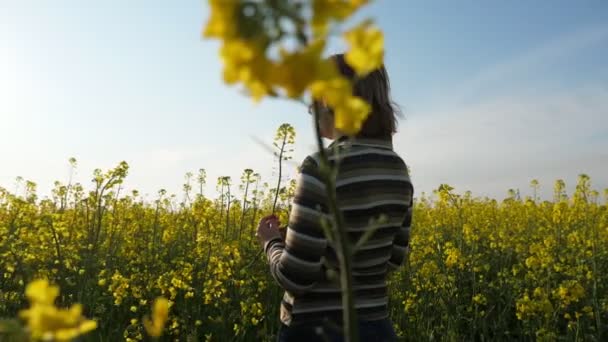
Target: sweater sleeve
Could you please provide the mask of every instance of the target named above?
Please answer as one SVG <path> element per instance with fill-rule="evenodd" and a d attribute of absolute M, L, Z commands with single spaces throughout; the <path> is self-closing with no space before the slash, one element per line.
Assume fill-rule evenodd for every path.
<path fill-rule="evenodd" d="M 289 292 L 296 294 L 304 293 L 311 289 L 322 276 L 322 260 L 327 244 L 321 224 L 322 218 L 327 215 L 327 200 L 324 183 L 321 178 L 317 162 L 311 157 L 307 157 L 302 164 L 296 184 L 296 189 L 287 229 L 285 242 L 277 239 L 269 241 L 266 245 L 265 249 L 270 266 L 270 272 L 279 285 Z"/>

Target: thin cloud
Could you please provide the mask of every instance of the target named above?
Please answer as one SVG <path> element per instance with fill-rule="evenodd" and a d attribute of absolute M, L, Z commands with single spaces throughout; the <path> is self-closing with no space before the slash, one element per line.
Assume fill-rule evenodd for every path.
<path fill-rule="evenodd" d="M 576 182 L 576 176 L 581 173 L 589 174 L 598 188 L 608 187 L 608 116 L 608 86 L 598 85 L 541 96 L 520 94 L 500 97 L 452 110 L 447 114 L 423 119 L 413 118 L 403 127 L 404 133 L 397 136 L 395 143 L 397 150 L 408 151 L 403 155 L 412 168 L 413 176 L 421 191 L 430 191 L 442 183 L 451 184 L 461 191 L 470 190 L 475 193 L 501 197 L 510 188 L 525 188 L 531 179 L 536 178 L 547 184 L 559 178 L 571 183 Z"/>
<path fill-rule="evenodd" d="M 395 142 L 396 149 L 404 152 L 404 156 L 411 166 L 419 191 L 430 191 L 442 183 L 451 184 L 461 191 L 472 190 L 474 194 L 495 197 L 502 197 L 509 188 L 527 188 L 530 180 L 538 178 L 550 194 L 553 180 L 562 178 L 572 186 L 580 172 L 590 174 L 596 188 L 608 187 L 608 111 L 608 84 L 590 83 L 586 86 L 549 92 L 545 89 L 535 89 L 526 93 L 525 80 L 530 72 L 549 63 L 558 63 L 569 56 L 583 53 L 608 40 L 608 24 L 576 30 L 539 45 L 516 56 L 479 71 L 476 75 L 453 86 L 434 101 L 439 105 L 427 109 L 423 116 L 420 109 L 405 122 Z M 475 99 L 467 104 L 463 100 L 468 98 Z"/>
<path fill-rule="evenodd" d="M 468 96 L 474 95 L 489 85 L 496 84 L 507 79 L 518 75 L 522 75 L 540 65 L 564 59 L 564 58 L 608 41 L 608 25 L 603 24 L 579 29 L 557 37 L 541 44 L 520 54 L 481 70 L 474 76 L 457 84 L 450 86 L 450 91 L 436 102 L 441 104 L 443 108 L 448 108 L 456 103 L 458 103 Z"/>

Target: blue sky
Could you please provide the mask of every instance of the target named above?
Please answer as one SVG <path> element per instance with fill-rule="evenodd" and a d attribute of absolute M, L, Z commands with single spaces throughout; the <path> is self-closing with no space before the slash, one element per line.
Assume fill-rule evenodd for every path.
<path fill-rule="evenodd" d="M 272 156 L 252 141 L 252 136 L 270 143 L 277 127 L 285 121 L 294 125 L 298 133 L 295 160 L 302 160 L 313 148 L 311 123 L 304 107 L 286 101 L 266 100 L 256 105 L 222 82 L 217 42 L 201 39 L 200 33 L 209 13 L 204 1 L 67 1 L 0 0 L 0 147 L 0 186 L 13 189 L 16 175 L 35 181 L 44 195 L 56 180 L 68 179 L 68 157 L 76 157 L 80 163 L 76 179 L 87 185 L 94 168 L 108 169 L 124 159 L 132 166 L 126 185 L 152 195 L 161 187 L 179 193 L 185 172 L 206 168 L 209 178 L 208 192 L 219 175 L 228 175 L 237 180 L 244 167 L 260 171 L 266 181 L 274 181 Z M 581 1 L 417 1 L 379 0 L 361 12 L 359 18 L 372 16 L 386 33 L 386 63 L 392 82 L 394 99 L 401 105 L 405 115 L 394 145 L 412 169 L 417 193 L 428 192 L 443 182 L 482 195 L 502 197 L 508 188 L 519 188 L 526 194 L 530 180 L 536 177 L 549 192 L 555 179 L 562 178 L 571 186 L 580 172 L 589 174 L 596 189 L 608 188 L 608 2 L 600 0 Z M 340 52 L 341 43 L 335 40 L 327 53 Z"/>

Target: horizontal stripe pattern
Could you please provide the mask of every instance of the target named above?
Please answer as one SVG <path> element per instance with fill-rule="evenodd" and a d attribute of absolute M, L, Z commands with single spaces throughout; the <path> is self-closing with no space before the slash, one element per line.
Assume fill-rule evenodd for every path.
<path fill-rule="evenodd" d="M 408 252 L 414 190 L 404 162 L 393 150 L 391 142 L 369 139 L 354 139 L 349 141 L 340 141 L 328 149 L 329 154 L 335 146 L 340 154 L 330 156 L 330 163 L 338 166 L 336 185 L 337 201 L 344 218 L 349 238 L 354 245 L 369 228 L 371 220 L 383 215 L 387 218 L 353 256 L 353 288 L 358 318 L 366 320 L 382 319 L 388 317 L 388 296 L 386 282 L 388 272 L 396 269 L 403 264 Z M 296 324 L 328 318 L 341 323 L 341 294 L 339 281 L 327 279 L 328 268 L 339 272 L 338 260 L 333 246 L 325 238 L 320 222 L 329 219 L 325 185 L 319 172 L 319 154 L 313 154 L 305 159 L 301 166 L 289 219 L 285 242 L 278 240 L 271 241 L 265 246 L 272 276 L 285 290 L 281 306 L 281 321 L 286 325 Z"/>

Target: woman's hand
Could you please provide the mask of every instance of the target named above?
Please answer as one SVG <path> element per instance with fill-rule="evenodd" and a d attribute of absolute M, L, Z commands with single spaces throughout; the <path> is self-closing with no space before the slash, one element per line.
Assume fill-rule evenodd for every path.
<path fill-rule="evenodd" d="M 260 221 L 257 230 L 256 235 L 261 245 L 264 246 L 266 242 L 267 242 L 276 238 L 283 240 L 282 234 L 279 229 L 279 221 L 277 217 L 273 215 L 264 217 Z"/>

